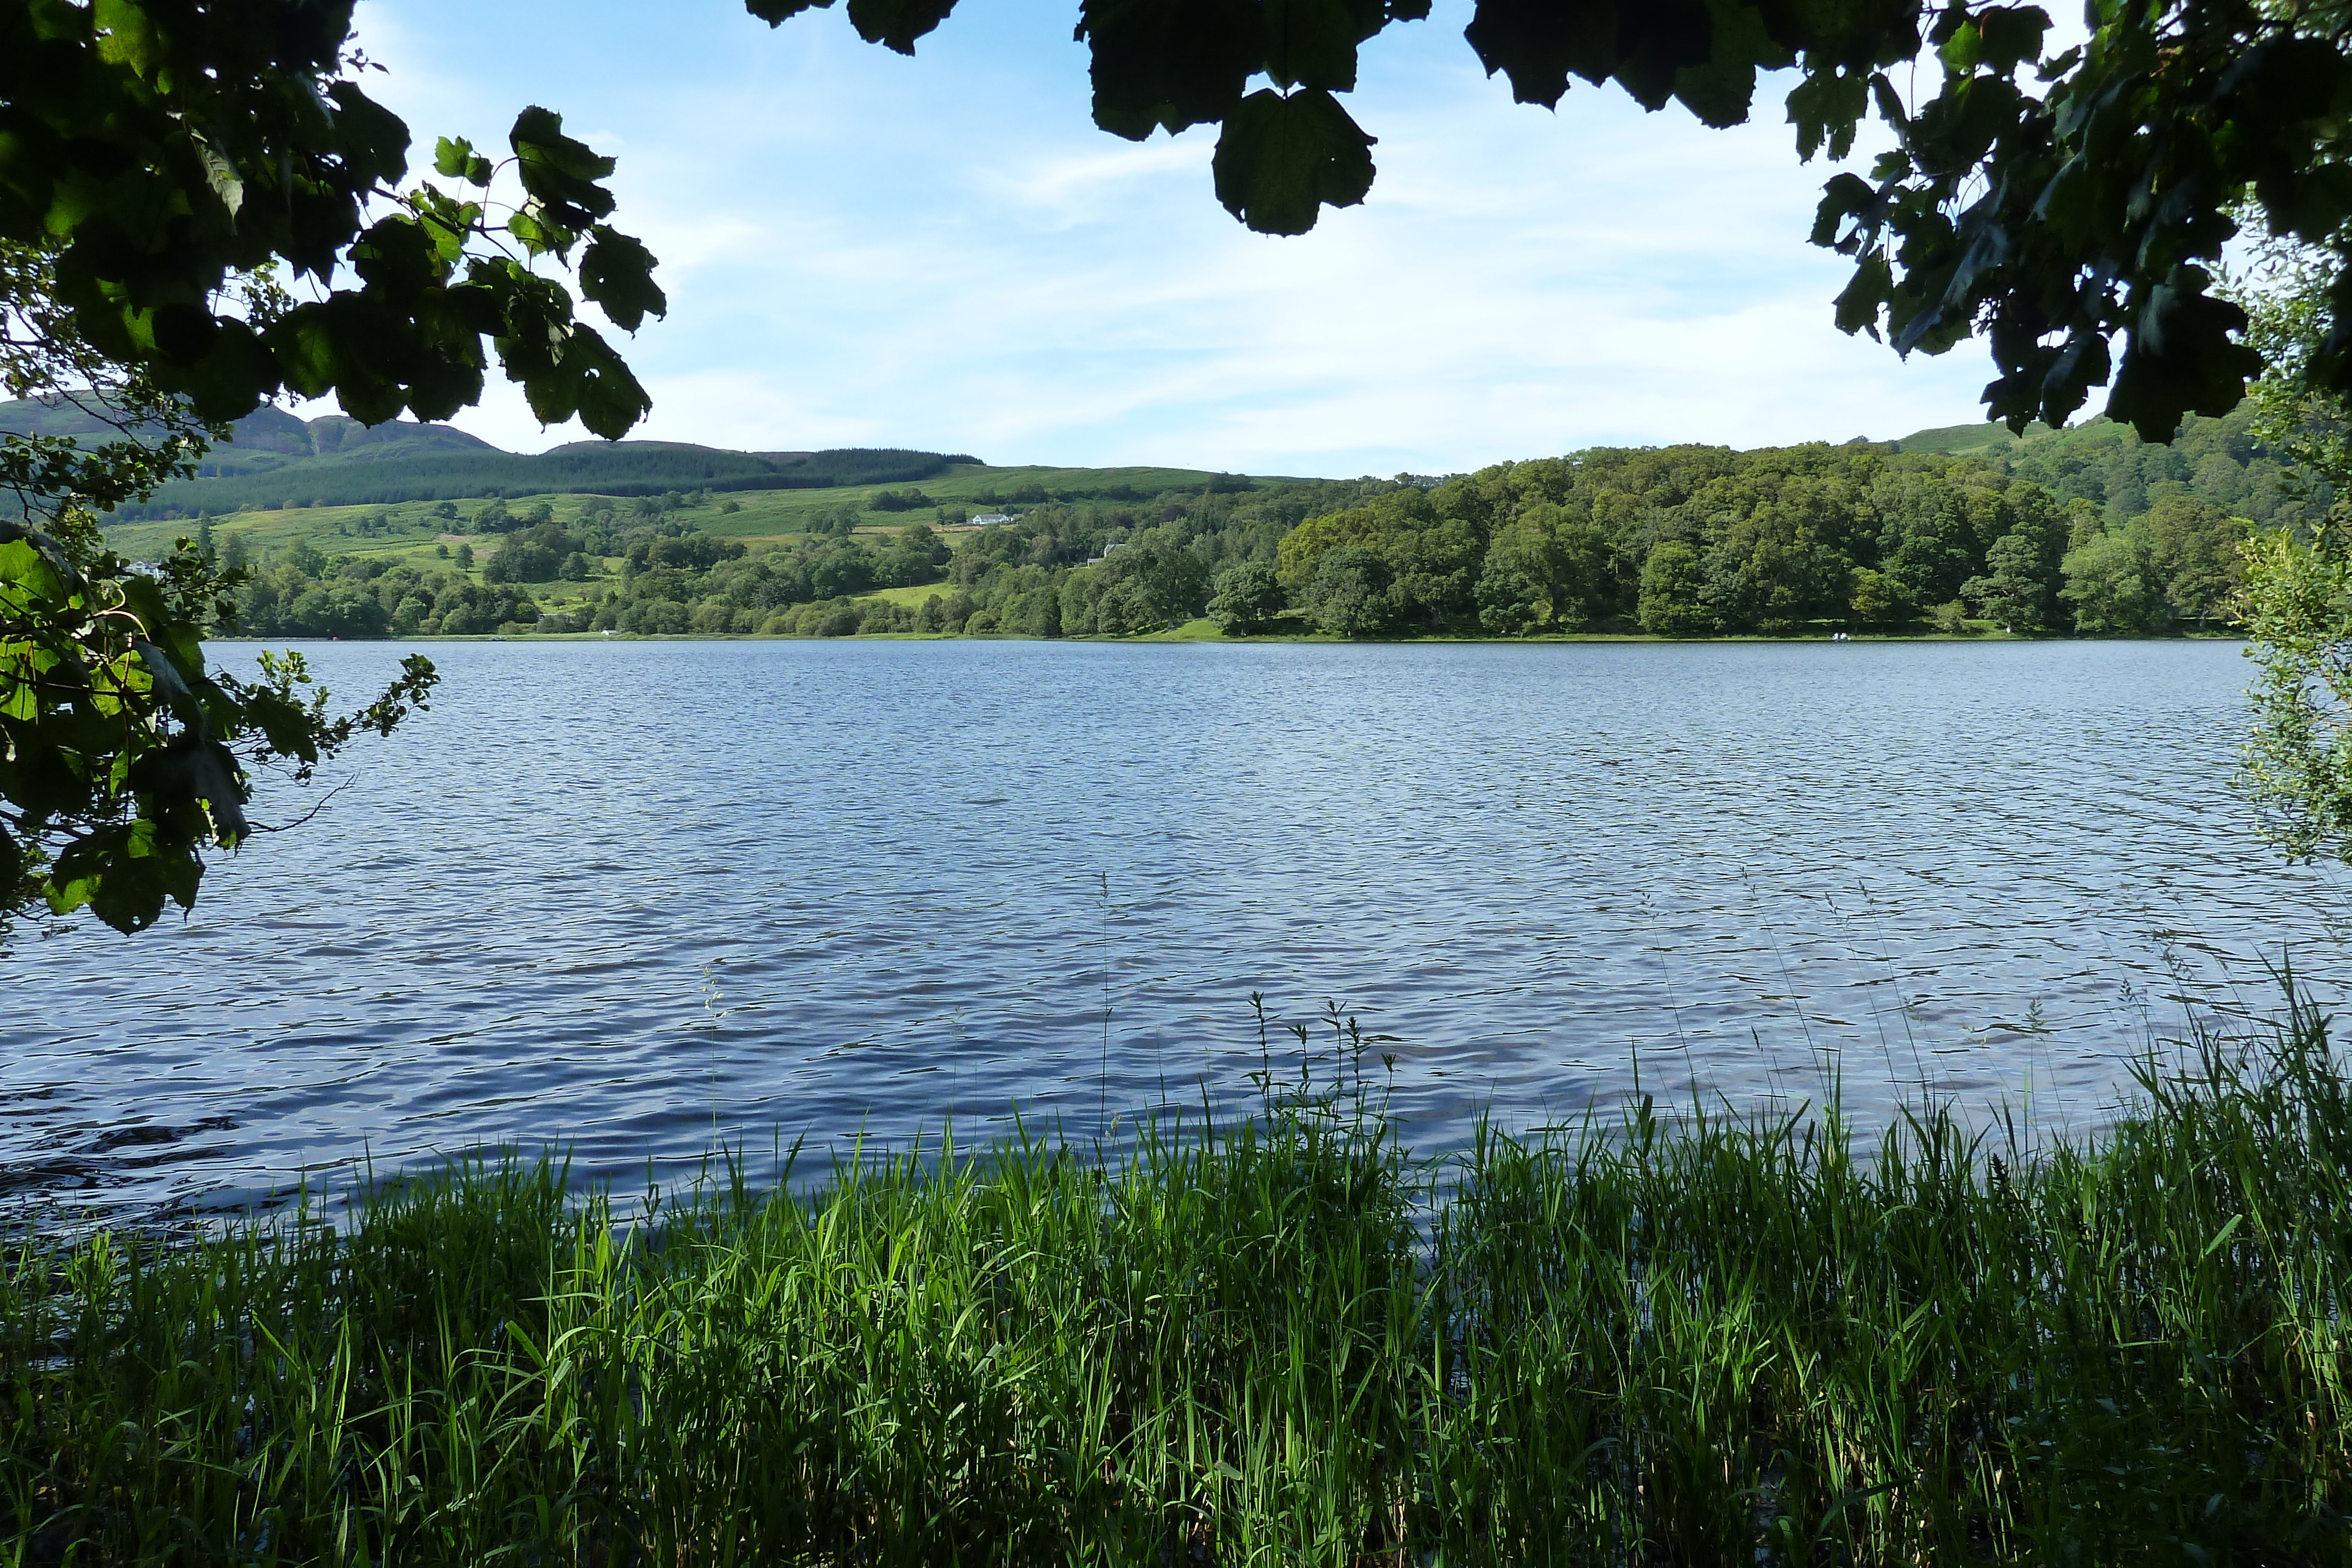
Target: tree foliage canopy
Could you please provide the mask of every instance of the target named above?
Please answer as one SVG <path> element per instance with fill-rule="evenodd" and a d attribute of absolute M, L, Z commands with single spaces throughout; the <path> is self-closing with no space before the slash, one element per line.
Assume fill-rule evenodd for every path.
<path fill-rule="evenodd" d="M 2240 606 L 2259 672 L 2251 692 L 2252 720 L 2236 782 L 2256 809 L 2263 835 L 2289 858 L 2303 861 L 2325 855 L 2352 863 L 2352 399 L 2328 382 L 2324 370 L 2327 347 L 2339 334 L 2346 267 L 2342 252 L 2287 241 L 2261 246 L 2253 264 L 2231 280 L 2230 292 L 2250 309 L 2248 339 L 2263 356 L 2267 372 L 2252 388 L 2251 427 L 2293 459 L 2324 505 L 2305 527 L 2273 529 L 2247 540 Z"/>
<path fill-rule="evenodd" d="M 572 294 L 533 264 L 575 262 L 580 294 L 625 331 L 667 308 L 646 246 L 610 226 L 612 162 L 562 132 L 560 115 L 533 106 L 515 119 L 507 163 L 522 196 L 497 225 L 488 196 L 499 166 L 464 141 L 441 141 L 434 163 L 447 189 L 425 182 L 408 191 L 409 130 L 361 89 L 364 61 L 352 47 L 349 0 L 0 0 L 0 238 L 55 255 L 55 302 L 74 336 L 115 364 L 135 367 L 206 421 L 235 420 L 281 392 L 336 399 L 357 420 L 442 419 L 479 400 L 491 351 L 545 423 L 579 418 L 595 434 L 617 439 L 648 411 L 646 394 L 600 333 L 576 317 Z M 237 289 L 236 280 L 281 269 L 316 298 Z"/>
<path fill-rule="evenodd" d="M 517 116 L 502 164 L 460 141 L 437 144 L 432 182 L 408 188 L 408 128 L 362 90 L 350 0 L 0 0 L 0 392 L 79 413 L 98 433 L 0 433 L 0 482 L 16 495 L 16 518 L 0 518 L 0 934 L 27 912 L 88 909 L 128 932 L 194 901 L 205 849 L 246 841 L 251 767 L 285 763 L 300 778 L 362 730 L 389 731 L 432 689 L 431 664 L 415 657 L 383 695 L 358 712 L 333 718 L 299 657 L 264 658 L 259 678 L 242 681 L 206 668 L 200 635 L 226 619 L 245 573 L 186 541 L 160 567 L 137 568 L 105 547 L 95 517 L 186 476 L 230 423 L 279 394 L 334 398 L 354 420 L 441 419 L 478 400 L 493 356 L 540 418 L 619 438 L 648 411 L 646 392 L 553 273 L 569 267 L 581 298 L 625 331 L 667 308 L 646 246 L 611 225 L 613 162 L 563 133 L 559 115 L 535 106 Z"/>
<path fill-rule="evenodd" d="M 2342 159 L 2352 118 L 2352 9 L 2337 0 L 2087 0 L 2088 41 L 2052 51 L 2050 16 L 2035 5 L 1870 0 L 1479 0 L 1465 36 L 1481 64 L 1522 102 L 1555 106 L 1574 79 L 1619 85 L 1649 110 L 1677 101 L 1710 127 L 1748 120 L 1763 72 L 1792 72 L 1785 104 L 1800 157 L 1846 158 L 1874 117 L 1893 143 L 1864 172 L 1841 172 L 1827 183 L 1811 239 L 1853 258 L 1854 276 L 1835 304 L 1838 326 L 1932 354 L 1980 333 L 2000 369 L 1984 397 L 1993 418 L 2063 425 L 2103 385 L 2109 415 L 2161 442 L 2191 413 L 2220 415 L 2236 404 L 2261 361 L 2238 338 L 2245 315 L 2208 287 L 2225 245 L 2238 231 L 2231 205 L 2250 193 L 2271 232 L 2339 249 L 2352 208 L 2352 170 Z M 1374 183 L 1373 139 L 1339 100 L 1356 85 L 1359 47 L 1394 24 L 1426 18 L 1429 0 L 1082 0 L 1076 37 L 1089 45 L 1096 123 L 1127 139 L 1218 123 L 1215 193 L 1238 219 L 1267 234 L 1304 233 L 1325 207 L 1360 203 Z M 863 37 L 903 52 L 947 16 L 954 0 L 850 0 L 849 17 Z M 2315 373 L 2326 387 L 2352 390 L 2352 333 L 2339 328 L 2315 349 Z M 771 25 L 827 0 L 746 0 Z"/>

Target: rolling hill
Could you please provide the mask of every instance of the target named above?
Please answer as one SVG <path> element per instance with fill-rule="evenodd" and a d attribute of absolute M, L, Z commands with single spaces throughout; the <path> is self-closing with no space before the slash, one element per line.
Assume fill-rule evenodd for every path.
<path fill-rule="evenodd" d="M 379 546 L 393 538 L 462 533 L 482 507 L 596 495 L 620 500 L 694 494 L 709 498 L 697 526 L 734 538 L 783 537 L 833 525 L 848 510 L 862 527 L 894 526 L 908 497 L 894 502 L 889 486 L 919 486 L 923 505 L 982 512 L 1055 501 L 1126 505 L 1251 480 L 1194 469 L 994 467 L 969 456 L 913 450 L 740 451 L 672 441 L 579 442 L 533 455 L 509 453 L 450 426 L 396 421 L 371 428 L 336 415 L 305 421 L 268 407 L 237 423 L 233 439 L 207 455 L 199 477 L 163 486 L 148 502 L 121 508 L 108 531 L 133 549 L 163 549 L 198 515 L 239 521 L 258 546 L 308 535 Z M 1994 423 L 1926 429 L 1878 445 L 1902 453 L 1957 457 L 2044 486 L 2062 500 L 2091 499 L 2120 523 L 2175 486 L 2257 522 L 2290 519 L 2326 508 L 2326 490 L 2293 474 L 2252 436 L 2243 409 L 2223 419 L 2191 418 L 2169 446 L 2140 443 L 2128 428 L 2098 418 L 2056 432 L 2036 425 L 2021 437 Z M 107 434 L 104 426 L 74 410 L 0 402 L 0 429 L 62 434 Z"/>
<path fill-rule="evenodd" d="M 688 490 L 719 492 L 806 489 L 921 481 L 977 460 L 968 455 L 892 449 L 750 453 L 667 441 L 579 442 L 533 455 L 511 454 L 449 426 L 395 421 L 372 428 L 337 415 L 304 421 L 272 407 L 236 422 L 232 438 L 207 456 L 196 478 L 163 486 L 149 501 L 120 509 L 114 520 L 128 523 L 295 507 L 370 506 L 496 497 L 585 493 L 626 497 Z M 111 430 L 77 410 L 20 402 L 0 403 L 0 431 L 85 436 L 111 435 Z"/>

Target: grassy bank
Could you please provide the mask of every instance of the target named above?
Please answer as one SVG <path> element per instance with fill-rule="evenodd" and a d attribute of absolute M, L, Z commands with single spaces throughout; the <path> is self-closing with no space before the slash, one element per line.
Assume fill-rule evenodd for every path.
<path fill-rule="evenodd" d="M 342 1228 L 278 1218 L 178 1246 L 117 1235 L 18 1241 L 0 1274 L 0 1562 L 718 1563 L 2342 1563 L 2351 1549 L 2343 1285 L 2352 1242 L 2352 1098 L 2316 1017 L 2303 1011 L 2252 1046 L 2203 1040 L 2094 1145 L 2031 1150 L 1924 1113 L 1862 1159 L 1834 1121 L 1664 1120 L 1639 1106 L 1622 1123 L 1521 1141 L 1489 1135 L 1458 1161 L 1412 1161 L 1360 1083 L 1272 1095 L 1261 1119 L 1206 1134 L 1169 1122 L 1112 1154 L 1035 1143 L 844 1168 L 797 1196 L 706 1190 L 627 1229 L 544 1166 L 473 1166 L 374 1193 Z"/>

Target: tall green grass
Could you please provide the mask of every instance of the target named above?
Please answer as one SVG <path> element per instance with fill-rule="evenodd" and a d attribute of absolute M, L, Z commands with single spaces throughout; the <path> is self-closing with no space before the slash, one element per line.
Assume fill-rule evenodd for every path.
<path fill-rule="evenodd" d="M 2340 1563 L 2349 1557 L 2346 1314 L 2352 1103 L 2320 1018 L 2301 1004 L 2261 1040 L 2198 1039 L 2094 1143 L 2032 1149 L 2009 1127 L 1977 1136 L 1933 1108 L 1904 1118 L 1865 1156 L 1837 1116 L 1662 1118 L 1646 1101 L 1615 1122 L 1522 1139 L 1490 1132 L 1456 1160 L 1413 1161 L 1349 1049 L 1336 1082 L 1269 1087 L 1263 1115 L 1224 1127 L 1168 1115 L 1116 1150 L 1034 1139 L 840 1164 L 820 1186 L 758 1193 L 724 1182 L 677 1197 L 627 1226 L 550 1165 L 473 1163 L 367 1193 L 342 1224 L 280 1216 L 177 1244 L 120 1232 L 19 1239 L 0 1265 L 0 1563 Z"/>

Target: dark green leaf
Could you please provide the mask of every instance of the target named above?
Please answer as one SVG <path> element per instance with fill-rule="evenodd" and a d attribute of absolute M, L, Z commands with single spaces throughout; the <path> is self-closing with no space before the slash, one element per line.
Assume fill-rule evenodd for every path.
<path fill-rule="evenodd" d="M 1510 82 L 1515 101 L 1554 106 L 1566 91 L 1570 72 L 1598 86 L 1618 69 L 1621 21 L 1617 0 L 1481 0 L 1464 35 L 1490 76 L 1501 70 Z"/>
<path fill-rule="evenodd" d="M 446 178 L 460 179 L 478 187 L 486 188 L 492 178 L 493 167 L 489 160 L 476 151 L 467 140 L 443 137 L 437 140 L 435 163 L 436 171 Z"/>
<path fill-rule="evenodd" d="M 747 10 L 754 16 L 766 21 L 772 27 L 790 18 L 812 8 L 828 8 L 834 0 L 746 0 Z"/>
<path fill-rule="evenodd" d="M 2245 382 L 2263 370 L 2259 354 L 2231 340 L 2247 323 L 2242 308 L 2204 293 L 2204 278 L 2193 269 L 2185 269 L 2151 290 L 2133 326 L 2108 406 L 2110 417 L 2132 423 L 2143 441 L 2169 442 L 2186 413 L 2225 414 L 2242 400 Z"/>
<path fill-rule="evenodd" d="M 592 433 L 616 441 L 651 413 L 651 399 L 626 365 L 592 329 L 578 329 L 583 341 L 575 344 L 567 364 L 577 376 L 573 396 L 581 420 Z"/>
<path fill-rule="evenodd" d="M 44 550 L 45 538 L 15 525 L 7 525 L 16 534 L 16 538 L 0 537 L 0 593 L 14 589 L 8 599 L 55 600 L 68 592 L 68 569 L 52 544 Z"/>
<path fill-rule="evenodd" d="M 142 638 L 134 640 L 131 645 L 152 681 L 156 696 L 183 716 L 201 716 L 195 706 L 194 694 L 177 664 L 157 645 Z"/>
<path fill-rule="evenodd" d="M 335 105 L 336 150 L 350 172 L 367 183 L 394 184 L 405 177 L 410 134 L 402 119 L 362 92 L 356 83 L 347 79 L 331 83 L 327 89 L 328 100 Z"/>
<path fill-rule="evenodd" d="M 1861 259 L 1852 280 L 1834 300 L 1834 321 L 1839 329 L 1847 333 L 1866 332 L 1874 339 L 1879 338 L 1877 322 L 1892 291 L 1892 271 L 1883 254 L 1873 250 Z"/>
<path fill-rule="evenodd" d="M 1809 161 L 1826 145 L 1832 159 L 1842 159 L 1850 154 L 1859 122 L 1868 110 L 1868 88 L 1865 77 L 1832 68 L 1810 72 L 1788 97 L 1789 120 L 1797 127 L 1797 144 L 1801 160 Z"/>
<path fill-rule="evenodd" d="M 361 235 L 350 252 L 350 265 L 362 283 L 403 302 L 411 301 L 445 280 L 445 261 L 432 236 L 417 223 L 404 215 L 381 220 Z"/>
<path fill-rule="evenodd" d="M 2048 14 L 2036 5 L 1990 7 L 1979 14 L 1975 21 L 1980 34 L 1979 63 L 1987 69 L 2006 76 L 2015 71 L 2021 65 L 2037 60 L 2052 21 Z"/>
<path fill-rule="evenodd" d="M 646 315 L 666 316 L 667 299 L 652 277 L 657 261 L 640 240 L 599 225 L 582 257 L 579 275 L 583 297 L 597 304 L 615 325 L 627 331 L 636 331 Z"/>
<path fill-rule="evenodd" d="M 242 807 L 249 796 L 249 786 L 234 755 L 220 742 L 204 739 L 192 732 L 182 732 L 166 744 L 140 757 L 129 771 L 131 788 L 164 805 L 196 802 L 208 808 L 215 840 L 224 844 L 234 844 L 248 831 Z"/>
<path fill-rule="evenodd" d="M 0 824 L 0 910 L 14 909 L 32 892 L 26 885 L 29 870 L 25 850 L 5 824 Z"/>
<path fill-rule="evenodd" d="M 1854 245 L 1847 236 L 1847 224 L 1854 220 L 1870 221 L 1881 205 L 1878 193 L 1866 182 L 1849 172 L 1842 172 L 1826 183 L 1811 236 L 1811 244 L 1852 254 Z"/>
<path fill-rule="evenodd" d="M 1159 127 L 1176 132 L 1192 125 L 1220 120 L 1242 100 L 1243 89 L 1265 55 L 1261 9 L 1253 0 L 1082 0 L 1076 37 L 1092 43 L 1091 71 L 1095 123 L 1108 131 L 1139 141 Z"/>
<path fill-rule="evenodd" d="M 1251 95 L 1227 117 L 1212 165 L 1220 202 L 1252 229 L 1268 234 L 1300 234 L 1313 228 L 1322 205 L 1345 206 L 1360 204 L 1376 172 L 1369 150 L 1374 143 L 1327 91 L 1305 88 L 1286 97 L 1265 89 Z"/>
<path fill-rule="evenodd" d="M 168 57 L 168 45 L 148 13 L 148 6 L 134 0 L 95 0 L 90 15 L 97 35 L 99 57 L 108 63 L 127 66 L 136 76 L 152 79 L 160 72 Z"/>
<path fill-rule="evenodd" d="M 281 370 L 262 337 L 243 320 L 222 320 L 213 343 L 202 358 L 158 378 L 190 399 L 196 415 L 206 420 L 232 420 L 251 413 L 264 399 L 276 394 L 283 383 Z"/>
<path fill-rule="evenodd" d="M 614 199 L 596 183 L 613 173 L 615 162 L 562 132 L 562 116 L 535 105 L 519 114 L 509 138 L 518 161 L 518 172 L 526 193 L 541 211 L 541 222 L 576 233 L 585 230 L 612 213 Z"/>
<path fill-rule="evenodd" d="M 531 210 L 526 209 L 509 215 L 506 227 L 520 241 L 530 255 L 565 254 L 576 241 L 577 235 L 571 231 L 556 227 L 544 222 Z"/>
<path fill-rule="evenodd" d="M 1712 0 L 1707 8 L 1710 26 L 1701 57 L 1673 68 L 1672 95 L 1704 123 L 1717 129 L 1745 122 L 1749 116 L 1759 68 L 1779 68 L 1793 63 L 1793 57 L 1772 38 L 1754 7 L 1731 0 Z"/>
<path fill-rule="evenodd" d="M 1286 89 L 1300 84 L 1339 91 L 1351 90 L 1356 84 L 1359 19 L 1344 0 L 1264 0 L 1264 23 L 1266 44 L 1265 70 L 1277 86 Z"/>
<path fill-rule="evenodd" d="M 847 14 L 854 27 L 867 43 L 878 43 L 902 55 L 913 55 L 915 41 L 937 27 L 951 10 L 955 0 L 849 0 Z"/>

